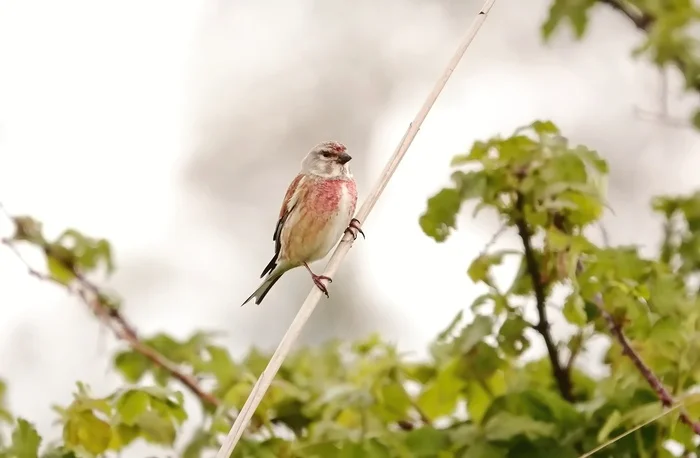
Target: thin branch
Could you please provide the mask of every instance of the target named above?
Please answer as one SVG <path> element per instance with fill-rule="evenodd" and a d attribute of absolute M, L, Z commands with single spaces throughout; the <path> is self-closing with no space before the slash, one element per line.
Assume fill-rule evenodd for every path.
<path fill-rule="evenodd" d="M 656 393 L 663 406 L 667 408 L 674 406 L 677 402 L 668 391 L 660 380 L 646 364 L 641 357 L 632 347 L 629 341 L 625 335 L 620 324 L 616 322 L 612 316 L 606 309 L 603 301 L 602 294 L 598 293 L 594 296 L 593 301 L 608 325 L 609 331 L 616 341 L 621 345 L 623 354 L 630 358 L 630 359 L 641 374 Z M 681 407 L 679 411 L 680 420 L 691 428 L 695 434 L 700 435 L 700 422 L 693 421 L 686 410 Z"/>
<path fill-rule="evenodd" d="M 540 269 L 531 244 L 531 234 L 524 216 L 524 208 L 525 204 L 523 195 L 518 192 L 515 203 L 517 215 L 514 222 L 517 228 L 524 247 L 526 265 L 528 273 L 531 279 L 535 296 L 539 322 L 535 325 L 535 329 L 542 337 L 545 343 L 552 368 L 552 373 L 555 379 L 560 393 L 563 398 L 570 402 L 574 402 L 573 387 L 570 374 L 561 363 L 557 349 L 551 334 L 546 307 L 546 296 L 544 286 L 542 282 Z"/>
<path fill-rule="evenodd" d="M 600 3 L 606 4 L 624 15 L 641 31 L 648 32 L 655 20 L 654 18 L 649 15 L 644 13 L 632 5 L 630 5 L 623 0 L 599 0 Z"/>
<path fill-rule="evenodd" d="M 221 401 L 200 387 L 198 381 L 191 375 L 184 372 L 174 363 L 141 341 L 135 329 L 118 310 L 103 303 L 101 299 L 104 295 L 97 286 L 69 266 L 63 266 L 72 271 L 76 281 L 72 284 L 66 285 L 47 275 L 34 269 L 21 254 L 11 239 L 4 238 L 0 241 L 12 251 L 27 269 L 29 274 L 43 281 L 51 282 L 67 290 L 80 298 L 107 328 L 120 340 L 124 341 L 131 349 L 144 356 L 154 364 L 167 372 L 174 378 L 184 385 L 203 402 L 214 407 L 221 407 Z M 0 208 L 11 220 L 12 218 L 0 204 Z"/>
<path fill-rule="evenodd" d="M 638 107 L 634 107 L 634 114 L 639 120 L 659 123 L 669 127 L 688 129 L 693 127 L 687 120 L 668 116 L 670 115 L 645 110 Z"/>
<path fill-rule="evenodd" d="M 314 287 L 307 297 L 266 367 L 261 374 L 217 454 L 217 458 L 229 458 L 243 432 L 264 396 L 271 383 L 305 324 L 313 312 L 322 294 L 320 290 Z M 484 4 L 466 33 L 450 61 L 408 129 L 404 137 L 393 154 L 374 188 L 367 197 L 356 216 L 357 221 L 365 221 L 405 154 L 419 130 L 424 120 L 483 23 L 495 0 L 486 0 Z M 346 233 L 327 264 L 324 275 L 332 277 L 339 267 L 353 243 L 351 234 Z"/>
<path fill-rule="evenodd" d="M 627 2 L 623 0 L 597 0 L 601 3 L 609 6 L 623 15 L 633 23 L 636 28 L 645 33 L 649 33 L 656 20 L 653 16 L 640 10 Z M 687 64 L 680 59 L 677 58 L 672 60 L 674 64 L 684 75 L 687 70 Z M 700 93 L 700 79 L 688 82 L 691 87 Z"/>
<path fill-rule="evenodd" d="M 617 323 L 613 317 L 606 309 L 601 293 L 596 293 L 593 298 L 593 303 L 600 312 L 606 323 L 613 338 L 619 343 L 622 348 L 622 353 L 632 361 L 634 365 L 657 395 L 663 406 L 667 408 L 676 408 L 677 402 L 664 386 L 663 384 L 632 346 L 623 331 L 621 324 Z M 681 421 L 691 428 L 695 434 L 700 435 L 700 422 L 693 421 L 686 410 L 679 406 L 680 412 L 680 416 Z M 584 266 L 580 259 L 575 270 L 577 275 L 582 273 Z"/>

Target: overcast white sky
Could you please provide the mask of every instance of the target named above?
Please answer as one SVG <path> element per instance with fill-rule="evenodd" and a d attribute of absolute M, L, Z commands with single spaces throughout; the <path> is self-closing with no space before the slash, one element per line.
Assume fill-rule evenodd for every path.
<path fill-rule="evenodd" d="M 237 331 L 253 322 L 270 330 L 266 336 L 233 336 L 229 346 L 238 354 L 252 344 L 270 346 L 278 341 L 292 316 L 274 314 L 290 284 L 308 281 L 304 272 L 289 273 L 261 307 L 238 308 L 268 258 L 253 260 L 249 244 L 267 247 L 272 226 L 259 229 L 259 240 L 236 240 L 236 232 L 251 233 L 235 215 L 228 215 L 227 236 L 200 214 L 199 196 L 183 179 L 197 150 L 196 125 L 201 121 L 192 101 L 225 92 L 226 78 L 193 79 L 203 58 L 211 68 L 226 65 L 229 52 L 246 61 L 232 67 L 238 76 L 270 71 L 268 63 L 294 53 L 275 32 L 304 22 L 312 29 L 317 25 L 304 15 L 312 2 L 304 1 L 280 14 L 274 1 L 239 5 L 248 27 L 206 33 L 211 18 L 235 18 L 237 5 L 222 6 L 209 1 L 122 0 L 113 3 L 82 0 L 0 0 L 0 200 L 10 212 L 40 217 L 51 235 L 69 226 L 113 242 L 120 271 L 114 282 L 126 300 L 126 313 L 143 333 L 164 330 L 183 336 L 198 328 Z M 447 181 L 449 158 L 475 141 L 543 117 L 553 119 L 574 139 L 600 149 L 613 162 L 614 215 L 607 221 L 614 241 L 653 245 L 658 231 L 639 230 L 641 222 L 651 221 L 646 206 L 650 195 L 664 190 L 681 191 L 698 187 L 696 134 L 641 122 L 632 117 L 633 104 L 654 104 L 657 76 L 628 57 L 639 35 L 623 21 L 606 11 L 596 11 L 590 38 L 573 45 L 565 32 L 549 49 L 541 45 L 537 26 L 546 13 L 545 1 L 535 1 L 526 10 L 519 0 L 500 0 L 419 134 L 410 152 L 364 227 L 368 240 L 360 240 L 348 255 L 361 265 L 360 276 L 338 274 L 337 282 L 372 292 L 371 299 L 356 305 L 374 319 L 372 327 L 407 350 L 419 351 L 454 315 L 482 291 L 467 280 L 465 268 L 493 233 L 493 221 L 462 219 L 460 231 L 448 243 L 437 245 L 421 233 L 417 221 L 428 197 Z M 61 291 L 30 278 L 10 252 L 0 249 L 0 376 L 9 380 L 11 407 L 47 432 L 53 419 L 49 403 L 68 403 L 75 379 L 84 380 L 103 393 L 118 380 L 108 372 L 108 351 L 113 344 L 81 305 Z M 408 78 L 381 112 L 366 143 L 364 168 L 353 170 L 369 185 L 379 173 L 441 70 L 443 60 L 432 59 L 420 81 Z M 447 57 L 457 43 L 436 34 L 415 57 L 415 67 L 434 45 Z M 295 158 L 276 187 L 285 189 L 306 150 L 286 152 Z M 331 310 L 330 335 L 354 324 L 333 320 Z M 414 39 L 410 29 L 393 36 L 400 45 Z M 279 202 L 268 208 L 255 209 L 272 222 Z M 234 165 L 246 152 L 227 149 L 222 146 Z M 475 2 L 462 23 L 470 23 L 481 2 Z M 379 3 L 362 3 L 368 20 Z M 0 217 L 0 235 L 7 235 L 10 224 Z M 216 47 L 202 49 L 202 36 L 215 41 Z M 352 27 L 361 27 L 364 19 L 360 14 Z M 269 91 L 262 83 L 255 90 Z"/>

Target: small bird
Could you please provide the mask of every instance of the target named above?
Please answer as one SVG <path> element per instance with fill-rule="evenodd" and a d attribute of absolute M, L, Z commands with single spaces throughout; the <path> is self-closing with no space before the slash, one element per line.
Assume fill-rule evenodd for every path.
<path fill-rule="evenodd" d="M 328 291 L 322 280 L 332 281 L 330 277 L 314 274 L 308 263 L 324 258 L 345 232 L 350 232 L 355 240 L 358 233 L 364 234 L 357 219 L 353 218 L 357 201 L 356 183 L 350 171 L 348 162 L 353 158 L 346 152 L 346 147 L 338 142 L 323 142 L 311 149 L 301 163 L 301 170 L 291 183 L 285 195 L 273 237 L 275 244 L 275 254 L 263 271 L 260 278 L 265 277 L 260 286 L 244 301 L 243 306 L 255 297 L 255 303 L 260 304 L 269 291 L 285 272 L 302 265 L 308 270 L 315 285 L 329 298 Z"/>

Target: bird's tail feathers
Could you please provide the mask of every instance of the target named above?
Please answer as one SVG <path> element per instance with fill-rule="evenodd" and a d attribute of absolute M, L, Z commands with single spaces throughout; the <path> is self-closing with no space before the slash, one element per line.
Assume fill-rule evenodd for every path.
<path fill-rule="evenodd" d="M 242 306 L 251 301 L 254 297 L 256 305 L 260 304 L 270 290 L 274 285 L 288 269 L 282 269 L 280 265 L 276 269 L 269 273 L 269 274 L 263 281 L 259 286 L 241 305 Z"/>

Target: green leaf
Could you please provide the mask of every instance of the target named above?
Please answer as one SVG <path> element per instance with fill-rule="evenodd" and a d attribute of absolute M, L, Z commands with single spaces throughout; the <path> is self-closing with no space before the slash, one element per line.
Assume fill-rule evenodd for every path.
<path fill-rule="evenodd" d="M 7 409 L 6 404 L 6 398 L 7 386 L 5 382 L 0 378 L 0 422 L 5 422 L 9 423 L 13 422 L 13 417 Z"/>
<path fill-rule="evenodd" d="M 206 449 L 215 447 L 217 443 L 213 435 L 203 430 L 197 430 L 193 435 L 191 439 L 187 444 L 182 454 L 182 458 L 200 458 Z"/>
<path fill-rule="evenodd" d="M 129 426 L 135 425 L 139 417 L 150 408 L 150 404 L 151 396 L 147 393 L 143 391 L 134 389 L 135 390 L 129 390 L 125 393 L 117 400 L 116 407 L 123 423 Z"/>
<path fill-rule="evenodd" d="M 382 386 L 379 391 L 377 398 L 381 411 L 385 413 L 383 420 L 388 422 L 401 420 L 407 417 L 407 414 L 412 404 L 412 400 L 401 383 L 395 381 Z"/>
<path fill-rule="evenodd" d="M 588 148 L 584 146 L 577 146 L 572 152 L 577 155 L 585 161 L 589 165 L 598 173 L 602 175 L 607 175 L 609 171 L 607 161 L 600 156 L 597 151 Z"/>
<path fill-rule="evenodd" d="M 75 274 L 71 270 L 67 268 L 63 262 L 59 260 L 52 256 L 48 256 L 46 259 L 47 263 L 47 268 L 51 277 L 58 282 L 62 284 L 67 285 L 75 279 Z"/>
<path fill-rule="evenodd" d="M 111 247 L 108 241 L 104 239 L 96 239 L 86 236 L 74 229 L 67 229 L 58 237 L 56 241 L 49 246 L 49 254 L 58 258 L 71 268 L 77 267 L 79 271 L 86 272 L 92 271 L 102 264 L 104 265 L 108 274 L 112 273 L 114 268 Z M 65 254 L 70 254 L 70 262 L 65 258 Z"/>
<path fill-rule="evenodd" d="M 500 347 L 507 355 L 516 356 L 520 355 L 529 348 L 530 343 L 525 334 L 525 330 L 529 328 L 528 324 L 521 316 L 514 314 L 509 314 L 508 318 L 504 321 L 499 331 L 497 338 Z"/>
<path fill-rule="evenodd" d="M 692 119 L 692 123 L 693 125 L 696 129 L 700 129 L 700 110 L 696 110 L 693 115 Z"/>
<path fill-rule="evenodd" d="M 120 450 L 127 446 L 137 438 L 140 436 L 140 429 L 136 426 L 130 426 L 123 424 L 118 424 L 113 430 L 112 437 L 108 449 L 113 450 Z"/>
<path fill-rule="evenodd" d="M 469 153 L 455 156 L 451 162 L 451 166 L 456 166 L 465 164 L 471 162 L 475 161 L 479 161 L 486 157 L 491 146 L 491 142 L 485 143 L 486 142 L 476 141 L 473 145 Z"/>
<path fill-rule="evenodd" d="M 595 0 L 554 0 L 550 8 L 548 17 L 542 27 L 542 34 L 545 40 L 548 40 L 559 25 L 564 19 L 568 20 L 574 32 L 576 38 L 579 39 L 583 37 L 588 23 L 588 10 L 596 3 Z"/>
<path fill-rule="evenodd" d="M 491 334 L 493 327 L 493 322 L 491 318 L 483 315 L 476 315 L 471 323 L 464 327 L 456 341 L 457 347 L 461 353 L 467 353 L 486 337 Z"/>
<path fill-rule="evenodd" d="M 543 136 L 549 134 L 553 134 L 558 135 L 560 132 L 554 123 L 550 121 L 543 121 L 537 120 L 532 123 L 531 126 L 538 135 Z"/>
<path fill-rule="evenodd" d="M 49 447 L 45 452 L 41 454 L 41 458 L 78 458 L 78 456 L 73 452 L 69 450 L 62 446 L 58 446 L 54 447 Z"/>
<path fill-rule="evenodd" d="M 354 343 L 352 346 L 353 351 L 362 355 L 366 355 L 376 348 L 382 344 L 381 337 L 378 333 L 372 333 L 368 338 L 358 342 Z"/>
<path fill-rule="evenodd" d="M 563 309 L 563 314 L 569 323 L 581 326 L 585 325 L 587 321 L 587 316 L 585 308 L 585 303 L 582 297 L 579 294 L 573 293 L 568 296 L 565 302 Z"/>
<path fill-rule="evenodd" d="M 615 409 L 612 413 L 608 418 L 597 434 L 597 442 L 601 443 L 605 441 L 609 438 L 611 432 L 620 426 L 622 422 L 622 416 L 619 410 Z"/>
<path fill-rule="evenodd" d="M 42 245 L 46 242 L 42 233 L 43 229 L 43 226 L 41 222 L 29 216 L 23 216 L 16 216 L 12 218 L 15 230 L 11 240 L 16 241 L 25 241 L 35 245 Z"/>
<path fill-rule="evenodd" d="M 142 355 L 133 351 L 126 351 L 117 354 L 114 359 L 114 363 L 116 368 L 124 377 L 129 383 L 138 383 L 149 368 L 149 361 Z"/>
<path fill-rule="evenodd" d="M 491 402 L 491 394 L 486 391 L 482 385 L 482 383 L 477 381 L 473 381 L 468 384 L 465 392 L 467 405 L 467 410 L 469 414 L 469 418 L 476 423 L 480 423 Z"/>
<path fill-rule="evenodd" d="M 492 283 L 488 279 L 490 267 L 495 260 L 490 258 L 486 255 L 482 255 L 473 260 L 469 267 L 467 272 L 469 277 L 474 283 L 483 282 L 488 285 Z"/>
<path fill-rule="evenodd" d="M 417 400 L 417 405 L 425 415 L 432 420 L 442 416 L 451 415 L 455 410 L 458 401 L 460 397 L 460 393 L 464 385 L 462 381 L 454 375 L 453 365 L 448 365 L 441 370 L 433 381 L 428 383 L 424 388 Z"/>
<path fill-rule="evenodd" d="M 678 342 L 681 337 L 679 334 L 679 328 L 677 320 L 670 317 L 664 317 L 655 322 L 650 331 L 649 339 L 659 343 Z"/>
<path fill-rule="evenodd" d="M 80 411 L 78 412 L 73 412 L 64 425 L 63 436 L 65 442 L 68 447 L 75 451 L 83 449 L 94 455 L 98 455 L 106 451 L 111 441 L 112 431 L 110 425 L 106 422 L 100 419 L 91 411 Z"/>
<path fill-rule="evenodd" d="M 449 439 L 446 431 L 442 430 L 438 430 L 431 427 L 425 427 L 409 432 L 406 436 L 406 444 L 411 451 L 413 456 L 417 458 L 431 458 L 437 456 L 438 452 L 447 448 Z"/>
<path fill-rule="evenodd" d="M 140 429 L 144 438 L 149 442 L 157 444 L 168 445 L 172 445 L 176 437 L 176 431 L 175 426 L 172 421 L 162 415 L 158 412 L 151 410 L 141 415 L 138 420 L 137 425 Z"/>
<path fill-rule="evenodd" d="M 360 457 L 383 458 L 392 458 L 393 455 L 388 447 L 377 439 L 373 439 L 365 440 L 362 445 L 363 453 Z"/>
<path fill-rule="evenodd" d="M 487 439 L 493 441 L 505 441 L 510 440 L 517 436 L 524 436 L 530 440 L 536 440 L 542 438 L 554 437 L 556 433 L 556 425 L 535 420 L 529 417 L 516 415 L 506 412 L 501 412 L 488 420 L 484 427 L 484 434 Z"/>
<path fill-rule="evenodd" d="M 465 381 L 476 379 L 483 380 L 490 377 L 504 366 L 504 361 L 500 356 L 497 350 L 491 345 L 481 340 L 467 352 L 462 354 L 461 358 L 458 360 L 457 375 Z"/>
<path fill-rule="evenodd" d="M 511 254 L 519 255 L 521 253 L 515 250 L 514 250 L 503 250 L 488 254 L 483 254 L 474 259 L 470 265 L 467 272 L 471 280 L 476 283 L 483 282 L 489 286 L 493 286 L 490 276 L 490 269 L 494 266 L 500 265 L 506 255 Z"/>
<path fill-rule="evenodd" d="M 445 188 L 429 199 L 427 205 L 427 211 L 419 218 L 419 223 L 425 234 L 431 237 L 438 242 L 444 242 L 455 227 L 456 221 L 456 217 L 461 207 L 462 200 L 458 191 L 451 188 Z"/>
<path fill-rule="evenodd" d="M 453 425 L 448 429 L 449 433 L 449 437 L 453 450 L 458 450 L 472 444 L 481 437 L 481 429 L 469 419 L 467 422 Z"/>
<path fill-rule="evenodd" d="M 11 439 L 12 443 L 10 456 L 18 458 L 37 458 L 39 449 L 41 442 L 41 438 L 32 424 L 22 418 L 18 418 L 17 423 L 12 433 Z"/>
<path fill-rule="evenodd" d="M 483 171 L 473 171 L 467 172 L 457 171 L 452 174 L 452 179 L 458 190 L 462 200 L 467 200 L 482 197 L 488 186 L 488 179 L 486 175 Z"/>

